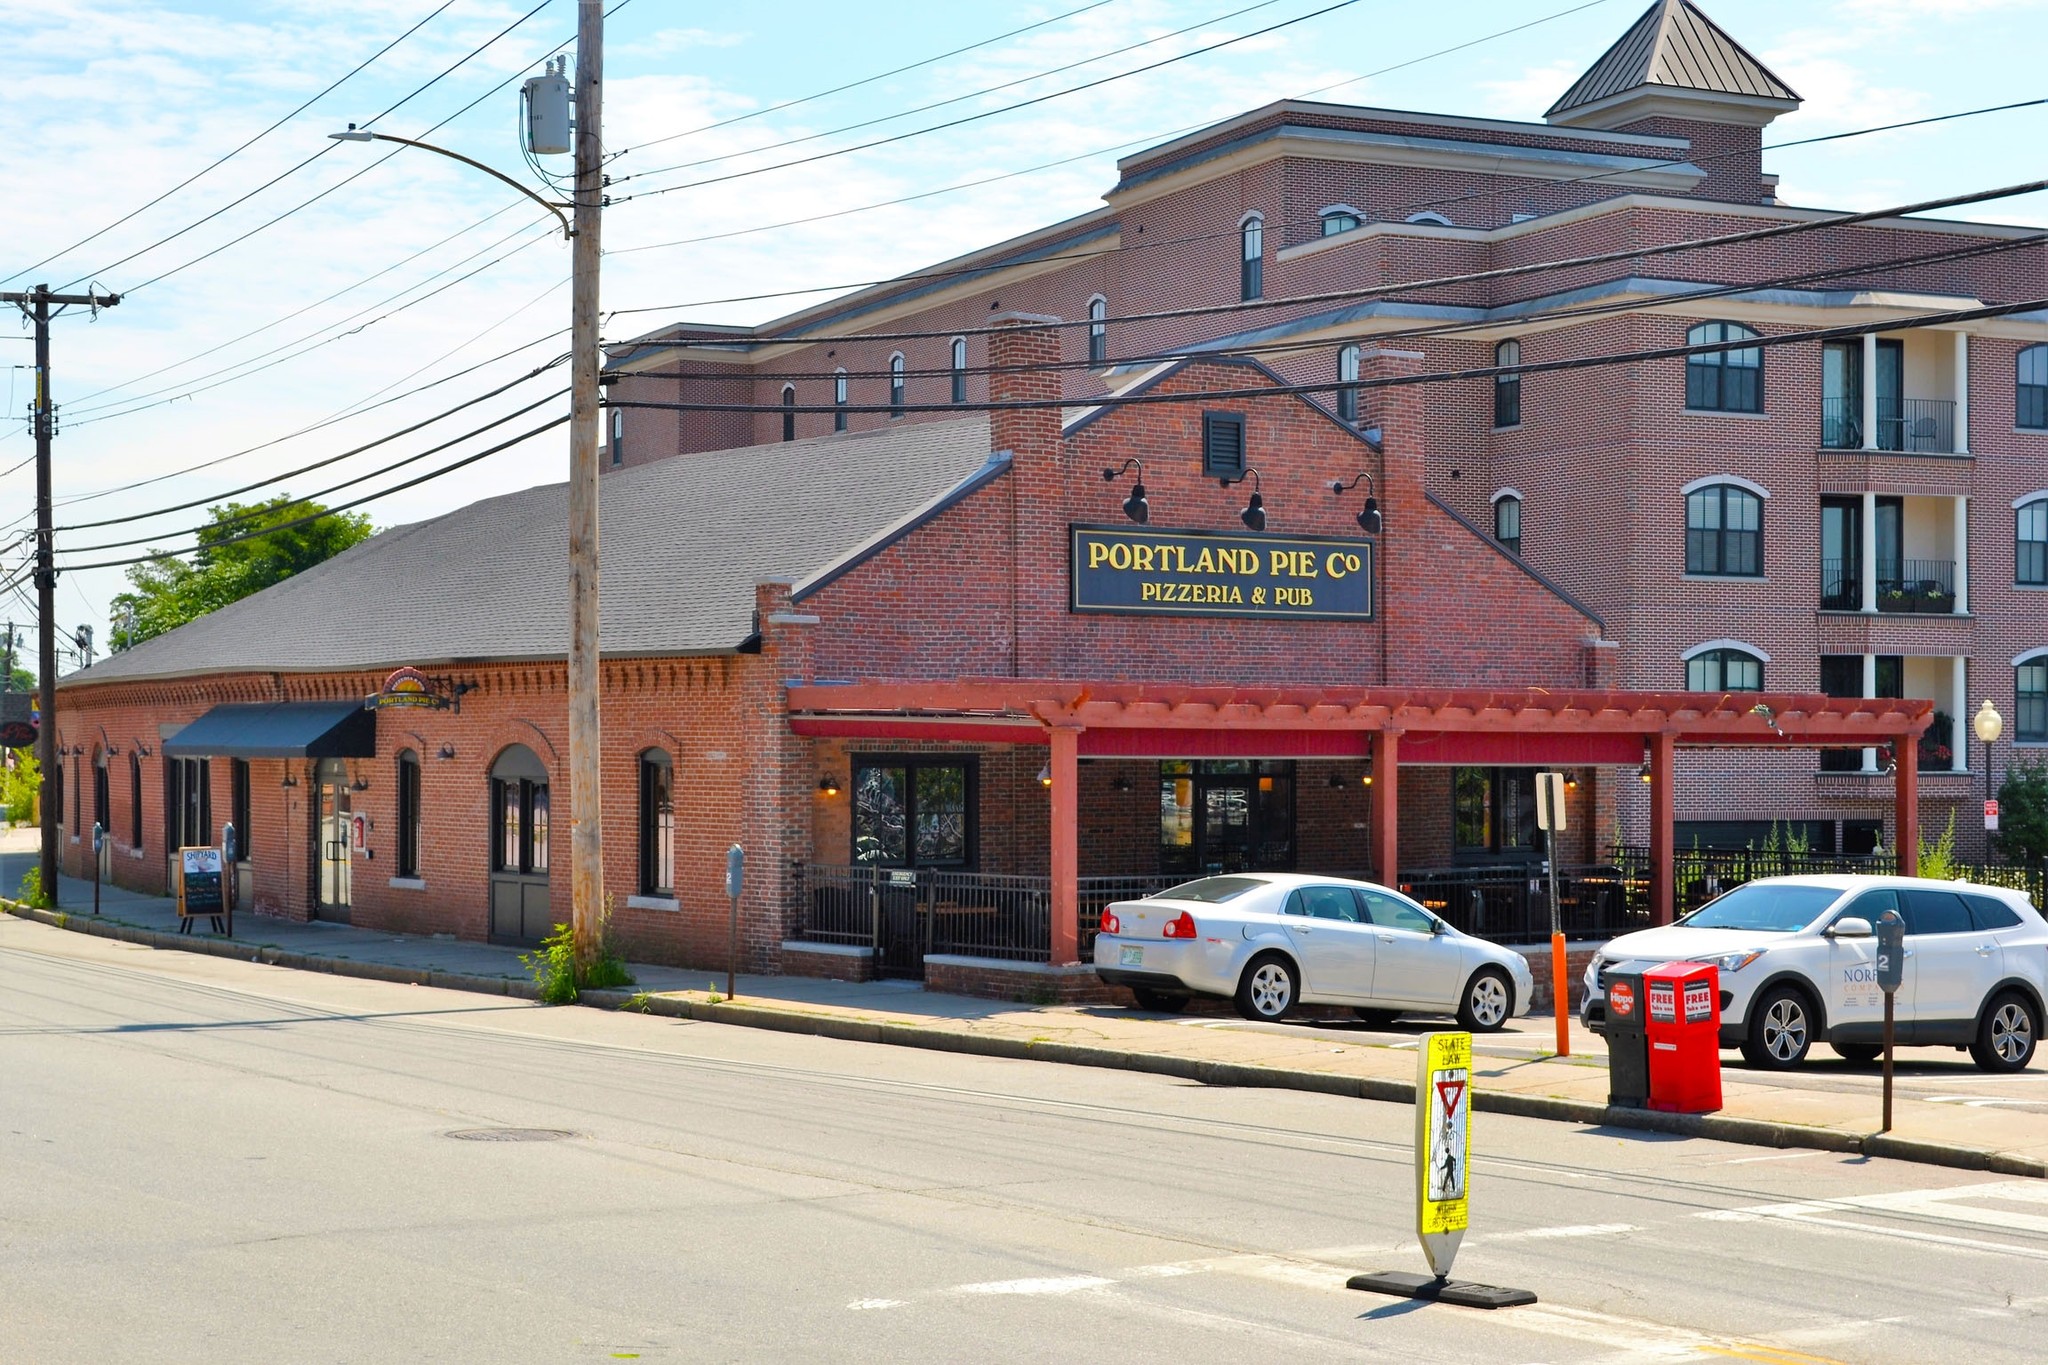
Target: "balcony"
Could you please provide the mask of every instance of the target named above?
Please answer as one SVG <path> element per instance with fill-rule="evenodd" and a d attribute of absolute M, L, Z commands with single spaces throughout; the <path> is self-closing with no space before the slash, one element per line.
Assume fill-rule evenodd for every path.
<path fill-rule="evenodd" d="M 1866 448 L 1861 396 L 1823 398 L 1822 448 L 1838 450 L 1870 449 L 1917 454 L 1955 454 L 1956 403 L 1950 400 L 1881 398 L 1877 401 L 1875 439 Z"/>
<path fill-rule="evenodd" d="M 1877 579 L 1876 607 L 1879 612 L 1897 614 L 1952 614 L 1956 607 L 1954 560 L 1904 559 L 1880 562 Z M 1854 611 L 1862 608 L 1861 561 L 1834 559 L 1822 561 L 1820 609 L 1834 611 Z"/>

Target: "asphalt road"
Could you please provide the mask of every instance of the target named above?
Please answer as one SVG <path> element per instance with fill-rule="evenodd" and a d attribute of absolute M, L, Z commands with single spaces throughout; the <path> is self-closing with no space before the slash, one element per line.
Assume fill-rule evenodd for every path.
<path fill-rule="evenodd" d="M 1491 1313 L 1378 1299 L 1342 1287 L 1356 1269 L 1422 1268 L 1410 1235 L 1409 1109 L 1291 1092 L 1215 1089 L 1132 1074 L 878 1047 L 632 1015 L 568 1010 L 160 952 L 0 919 L 0 1360 L 1164 1360 L 1579 1361 L 1583 1360 L 2038 1361 L 2048 1286 L 2048 1183 L 1481 1115 L 1475 1120 L 1474 1230 L 1457 1260 L 1459 1277 L 1536 1289 L 1540 1305 Z M 513 1129 L 553 1131 L 552 1140 L 510 1141 Z"/>

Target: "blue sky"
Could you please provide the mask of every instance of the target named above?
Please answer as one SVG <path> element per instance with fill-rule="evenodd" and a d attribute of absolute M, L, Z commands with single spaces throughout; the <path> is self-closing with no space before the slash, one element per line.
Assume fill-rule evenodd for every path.
<path fill-rule="evenodd" d="M 651 143 L 1081 9 L 1086 3 L 706 5 L 630 0 L 609 24 L 606 131 L 620 203 L 606 218 L 606 307 L 689 306 L 613 320 L 606 337 L 626 337 L 671 317 L 756 322 L 823 295 L 725 305 L 708 300 L 876 280 L 1090 208 L 1112 181 L 1115 155 L 1261 103 L 1342 83 L 1322 99 L 1534 120 L 1641 12 L 1639 0 L 1467 0 L 1433 6 L 1366 0 L 1182 63 L 953 129 L 788 170 L 626 201 L 626 195 L 942 122 L 1133 68 L 1324 8 L 1332 0 L 1110 0 L 1023 34 L 840 94 L 655 145 Z M 541 337 L 566 322 L 568 251 L 511 192 L 454 164 L 410 151 L 365 171 L 386 149 L 326 142 L 325 132 L 375 115 L 509 24 L 536 1 L 461 0 L 279 131 L 133 221 L 1 288 L 91 278 L 130 297 L 101 320 L 57 328 L 58 498 L 101 492 L 284 436 L 380 394 L 387 397 L 530 341 L 534 350 L 465 379 L 205 471 L 59 508 L 59 526 L 209 497 L 408 425 L 551 353 Z M 273 122 L 435 9 L 440 0 L 254 4 L 0 0 L 0 39 L 10 70 L 0 89 L 1 276 L 15 273 L 125 214 Z M 2048 0 L 1709 0 L 1704 8 L 1808 100 L 1765 135 L 1781 141 L 2048 94 Z M 1869 208 L 2038 176 L 2048 111 L 2037 109 L 1768 155 L 1788 203 Z M 524 177 L 514 139 L 516 81 L 574 30 L 572 0 L 552 4 L 377 126 L 416 137 L 504 79 L 514 82 L 429 138 Z M 415 519 L 489 493 L 561 478 L 567 438 L 559 431 L 369 508 L 380 526 Z M 0 471 L 25 458 L 26 347 L 0 326 L 10 405 Z M 102 622 L 119 570 L 68 575 L 59 596 L 59 623 Z M 59 537 L 65 545 L 149 535 L 170 546 L 191 513 Z M 116 265 L 326 147 L 326 156 L 166 245 Z M 27 468 L 0 476 L 0 524 L 30 511 Z M 2048 225 L 2048 196 L 2031 196 L 1975 216 Z M 1057 161 L 1067 164 L 886 209 L 867 206 Z M 326 198 L 195 265 L 177 268 L 330 187 Z M 1151 39 L 1149 45 L 986 96 L 972 93 Z M 965 94 L 945 108 L 842 135 L 833 129 Z M 294 479 L 281 487 L 307 494 L 382 458 Z M 1440 58 L 1429 54 L 1538 20 L 1531 28 Z M 805 226 L 744 231 L 847 208 L 863 210 Z M 430 300 L 387 318 L 381 313 L 475 271 Z M 122 398 L 176 400 L 120 417 Z M 245 375 L 281 347 L 305 354 Z M 380 451 L 383 459 L 424 448 L 417 437 Z M 716 156 L 714 164 L 651 175 L 654 169 Z M 779 153 L 757 147 L 827 133 Z M 336 499 L 398 481 L 393 473 Z"/>

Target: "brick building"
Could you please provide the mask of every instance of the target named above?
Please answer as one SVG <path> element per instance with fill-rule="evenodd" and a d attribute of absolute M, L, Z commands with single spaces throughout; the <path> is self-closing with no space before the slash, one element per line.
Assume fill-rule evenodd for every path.
<path fill-rule="evenodd" d="M 794 971 L 897 970 L 985 990 L 1071 959 L 1090 901 L 1216 868 L 1297 866 L 1428 885 L 1439 870 L 1492 867 L 1519 882 L 1535 857 L 1530 772 L 1566 767 L 1573 824 L 1557 860 L 1577 868 L 1647 840 L 1668 908 L 1672 840 L 1759 816 L 1810 820 L 1834 844 L 1960 797 L 1970 774 L 1908 743 L 1887 776 L 1873 754 L 1982 689 L 2028 732 L 2026 651 L 2048 644 L 2023 538 L 2003 563 L 1994 525 L 2029 526 L 2029 343 L 2045 320 L 2015 316 L 1825 349 L 1819 341 L 1494 379 L 1404 383 L 1438 370 L 1720 340 L 2039 294 L 2044 256 L 2014 228 L 1898 220 L 1660 255 L 1658 244 L 1823 216 L 1775 205 L 1759 130 L 1797 98 L 1688 4 L 1657 4 L 1538 125 L 1303 104 L 1268 107 L 1128 159 L 1104 210 L 760 329 L 670 328 L 613 355 L 611 464 L 603 488 L 605 874 L 617 933 L 645 958 L 723 962 L 722 849 L 749 849 L 743 966 Z M 97 820 L 115 881 L 161 889 L 173 850 L 238 824 L 242 901 L 261 912 L 529 942 L 568 914 L 566 819 L 551 819 L 550 789 L 566 780 L 564 488 L 508 494 L 378 536 L 309 572 L 62 680 L 57 717 L 66 869 L 83 871 Z M 1622 249 L 1625 261 L 1409 290 L 1404 282 Z"/>
<path fill-rule="evenodd" d="M 1674 252 L 1671 244 L 1832 217 L 1783 203 L 1761 152 L 1763 129 L 1799 97 L 1691 3 L 1658 0 L 1536 124 L 1290 101 L 1264 107 L 1125 158 L 1101 209 L 753 328 L 665 327 L 615 355 L 613 459 L 624 466 L 686 452 L 942 418 L 928 409 L 987 397 L 987 319 L 1008 309 L 1060 317 L 1063 394 L 1077 403 L 1126 383 L 1159 355 L 1253 354 L 1292 384 L 1331 386 L 1316 401 L 1367 430 L 1382 422 L 1374 390 L 1346 391 L 1364 349 L 1414 349 L 1433 373 L 1897 321 L 1878 335 L 1427 387 L 1424 486 L 1601 619 L 1617 686 L 1776 689 L 1933 699 L 1938 713 L 1923 753 L 1927 815 L 1938 830 L 1955 809 L 1963 852 L 1984 851 L 1974 803 L 1986 780 L 1967 715 L 1991 698 L 2023 754 L 2048 734 L 2048 311 L 1921 327 L 1916 316 L 2048 297 L 2048 251 L 2033 228 L 1899 217 Z M 1820 850 L 1894 846 L 1884 756 L 1877 753 L 1723 760 L 1695 764 L 1678 790 L 1681 842 L 1741 848 L 1789 821 Z M 1411 282 L 1636 250 L 1621 260 L 1437 286 Z M 1645 842 L 1649 809 L 1641 792 L 1623 792 L 1617 813 L 1623 841 Z M 631 406 L 632 402 L 755 407 L 756 413 Z"/>

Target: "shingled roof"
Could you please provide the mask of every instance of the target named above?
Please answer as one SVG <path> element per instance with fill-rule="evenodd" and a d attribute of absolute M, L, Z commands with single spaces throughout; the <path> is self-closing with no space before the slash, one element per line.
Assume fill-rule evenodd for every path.
<path fill-rule="evenodd" d="M 1796 105 L 1801 97 L 1688 0 L 1657 0 L 1641 17 L 1547 112 L 1546 120 L 1565 121 L 1560 116 L 1639 90 L 1653 87 Z"/>
<path fill-rule="evenodd" d="M 977 416 L 668 459 L 608 473 L 601 481 L 602 650 L 609 655 L 641 656 L 733 652 L 752 633 L 756 584 L 814 577 L 1006 466 L 991 457 L 988 419 Z M 61 687 L 138 679 L 256 671 L 334 671 L 489 660 L 564 659 L 568 647 L 567 484 L 552 484 L 482 500 L 430 520 L 392 528 L 290 579 L 64 678 Z"/>

